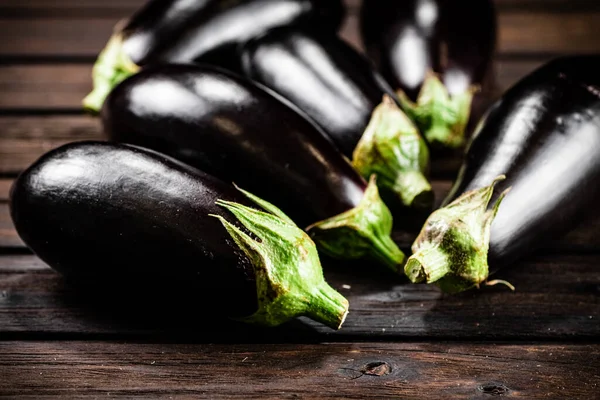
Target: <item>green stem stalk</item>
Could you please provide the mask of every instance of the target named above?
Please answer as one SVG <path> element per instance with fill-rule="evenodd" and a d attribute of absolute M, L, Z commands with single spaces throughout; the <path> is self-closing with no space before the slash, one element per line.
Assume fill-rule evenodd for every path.
<path fill-rule="evenodd" d="M 487 280 L 489 273 L 489 269 L 487 257 L 488 253 L 491 227 L 493 220 L 508 189 L 501 194 L 491 209 L 487 209 L 497 182 L 506 179 L 503 175 L 498 177 L 488 186 L 465 193 L 447 206 L 439 209 L 430 215 L 412 247 L 413 254 L 408 260 L 404 268 L 406 276 L 414 283 L 424 282 L 437 284 L 443 291 L 451 293 L 460 292 L 479 285 Z"/>
<path fill-rule="evenodd" d="M 323 221 L 318 222 L 308 227 L 307 231 L 321 250 L 333 258 L 346 259 L 358 259 L 367 257 L 377 261 L 393 270 L 397 273 L 401 273 L 405 255 L 397 246 L 391 238 L 391 234 L 393 222 L 391 213 L 379 196 L 375 176 L 372 176 L 370 180 L 364 196 L 359 205 L 348 211 Z"/>
<path fill-rule="evenodd" d="M 459 148 L 465 144 L 465 132 L 470 116 L 473 96 L 479 90 L 479 86 L 472 86 L 462 93 L 451 96 L 442 82 L 435 73 L 430 72 L 424 82 L 416 103 L 410 100 L 403 91 L 399 91 L 398 95 L 403 109 L 415 123 L 430 144 L 450 148 Z"/>
<path fill-rule="evenodd" d="M 307 316 L 333 329 L 340 329 L 348 313 L 348 301 L 326 283 L 315 244 L 307 234 L 293 223 L 285 214 L 273 205 L 248 192 L 238 189 L 265 211 L 260 211 L 237 203 L 218 200 L 217 204 L 232 213 L 247 231 L 251 232 L 257 239 L 254 239 L 244 231 L 220 216 L 216 215 L 232 238 L 252 263 L 256 277 L 258 309 L 254 314 L 239 319 L 244 322 L 266 326 L 277 326 L 297 316 Z"/>
<path fill-rule="evenodd" d="M 112 35 L 104 49 L 100 53 L 92 71 L 93 85 L 93 90 L 84 98 L 82 103 L 85 110 L 92 114 L 97 114 L 99 113 L 106 98 L 115 86 L 128 77 L 138 72 L 140 68 L 127 56 L 123 49 L 123 40 L 119 32 Z"/>
<path fill-rule="evenodd" d="M 374 173 L 377 177 L 377 184 L 382 191 L 391 192 L 404 206 L 429 209 L 432 207 L 434 198 L 432 188 L 426 177 L 429 169 L 429 151 L 424 140 L 415 126 L 389 95 L 384 95 L 382 103 L 374 110 L 372 117 L 362 137 L 354 151 L 352 163 L 356 170 L 367 180 Z"/>

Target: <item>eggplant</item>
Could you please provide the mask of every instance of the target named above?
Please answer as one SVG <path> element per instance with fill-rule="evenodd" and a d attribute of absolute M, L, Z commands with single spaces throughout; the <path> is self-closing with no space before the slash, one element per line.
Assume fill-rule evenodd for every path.
<path fill-rule="evenodd" d="M 457 148 L 465 143 L 465 129 L 468 123 L 474 94 L 480 91 L 489 72 L 497 41 L 497 16 L 493 0 L 462 0 L 459 6 L 455 0 L 407 0 L 393 3 L 382 1 L 364 1 L 361 9 L 360 28 L 362 40 L 370 57 L 388 81 L 399 93 L 404 109 L 415 121 L 430 143 L 437 147 Z"/>
<path fill-rule="evenodd" d="M 129 145 L 90 141 L 70 143 L 45 154 L 18 177 L 11 188 L 10 199 L 11 216 L 20 238 L 47 264 L 70 279 L 83 283 L 109 285 L 118 280 L 141 286 L 159 282 L 161 286 L 193 291 L 199 302 L 208 301 L 225 316 L 250 323 L 274 326 L 300 315 L 306 315 L 335 329 L 340 327 L 348 311 L 348 301 L 325 282 L 315 245 L 308 236 L 278 209 L 257 197 L 158 152 Z"/>
<path fill-rule="evenodd" d="M 600 55 L 561 57 L 549 62 L 525 77 L 504 94 L 485 114 L 468 146 L 459 174 L 438 215 L 426 224 L 421 235 L 413 245 L 414 254 L 407 263 L 405 271 L 413 281 L 438 282 L 447 292 L 464 290 L 484 282 L 491 267 L 493 272 L 518 261 L 552 239 L 562 236 L 591 214 L 600 198 L 600 69 Z M 494 196 L 489 183 L 495 180 L 498 191 Z M 494 209 L 486 212 L 485 207 L 490 200 L 495 203 Z"/>
<path fill-rule="evenodd" d="M 348 259 L 370 256 L 397 271 L 404 260 L 404 255 L 391 239 L 392 215 L 379 196 L 375 179 L 366 182 L 351 166 L 322 131 L 286 100 L 235 74 L 214 66 L 182 65 L 153 65 L 122 82 L 109 94 L 101 113 L 104 133 L 109 140 L 137 145 L 160 151 L 226 181 L 241 185 L 253 193 L 278 206 L 297 223 L 304 226 L 321 249 L 331 256 Z"/>
<path fill-rule="evenodd" d="M 429 170 L 429 152 L 426 144 L 416 128 L 394 101 L 395 96 L 392 90 L 366 58 L 331 32 L 313 32 L 295 27 L 285 27 L 274 30 L 243 45 L 241 50 L 242 68 L 246 77 L 265 86 L 281 95 L 301 109 L 314 121 L 321 126 L 346 157 L 352 158 L 354 167 L 367 179 L 375 173 L 380 188 L 396 194 L 403 205 L 420 207 L 430 210 L 433 202 L 433 192 L 426 176 Z"/>
<path fill-rule="evenodd" d="M 289 25 L 308 25 L 316 29 L 338 29 L 346 12 L 340 0 L 150 0 L 130 18 L 119 23 L 94 65 L 93 73 L 94 89 L 83 101 L 84 110 L 97 114 L 110 90 L 126 77 L 136 73 L 145 66 L 158 63 L 184 63 L 200 61 L 209 61 L 236 69 L 236 46 L 241 42 L 262 34 L 275 27 Z"/>

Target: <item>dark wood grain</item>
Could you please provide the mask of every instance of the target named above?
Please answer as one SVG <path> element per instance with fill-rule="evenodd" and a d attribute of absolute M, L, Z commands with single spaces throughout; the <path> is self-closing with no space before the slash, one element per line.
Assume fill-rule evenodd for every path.
<path fill-rule="evenodd" d="M 25 273 L 37 271 L 46 273 L 51 271 L 47 265 L 43 261 L 36 257 L 31 255 L 2 255 L 0 258 L 0 274 L 13 273 Z"/>
<path fill-rule="evenodd" d="M 102 140 L 100 120 L 86 115 L 65 116 L 61 115 L 50 115 L 48 116 L 6 116 L 0 117 L 0 175 L 15 175 L 27 167 L 44 153 L 63 144 L 74 141 L 95 140 Z M 0 98 L 4 97 L 0 93 Z"/>
<path fill-rule="evenodd" d="M 9 205 L 5 202 L 0 202 L 0 250 L 4 247 L 8 247 L 15 248 L 13 247 L 23 248 L 25 245 L 19 237 L 14 229 L 9 213 Z"/>
<path fill-rule="evenodd" d="M 101 398 L 105 397 L 152 398 L 336 398 L 363 399 L 367 396 L 381 398 L 442 399 L 488 399 L 501 394 L 503 398 L 545 399 L 550 398 L 597 399 L 600 345 L 459 344 L 433 343 L 386 344 L 366 343 L 295 345 L 243 345 L 131 344 L 108 342 L 0 342 L 0 393 L 9 396 L 30 396 L 38 399 L 53 398 Z"/>
<path fill-rule="evenodd" d="M 9 193 L 10 187 L 12 183 L 12 180 L 8 179 L 0 179 L 0 203 L 5 202 L 8 200 Z"/>
<path fill-rule="evenodd" d="M 0 111 L 25 109 L 30 110 L 56 110 L 69 109 L 74 111 L 81 110 L 81 102 L 91 89 L 91 78 L 92 64 L 68 64 L 46 65 L 41 64 L 27 65 L 0 65 Z M 532 59 L 522 60 L 516 59 L 498 60 L 495 67 L 495 76 L 497 83 L 497 92 L 501 93 L 518 81 L 522 77 L 550 59 L 551 57 L 537 57 Z M 13 130 L 18 129 L 18 124 L 14 127 L 0 121 L 0 133 L 9 128 Z"/>
<path fill-rule="evenodd" d="M 76 108 L 81 109 L 81 102 L 83 98 L 92 88 L 92 64 L 61 64 L 59 65 L 8 65 L 0 66 L 0 109 L 39 108 Z"/>
<path fill-rule="evenodd" d="M 0 35 L 3 39 L 0 43 L 0 56 L 44 56 L 48 57 L 59 56 L 74 56 L 95 58 L 105 44 L 119 19 L 127 17 L 128 12 L 119 17 L 102 17 L 76 18 L 58 17 L 33 19 L 24 17 L 0 18 Z M 583 52 L 588 53 L 600 51 L 600 44 L 596 39 L 600 31 L 600 11 L 577 11 L 562 13 L 548 12 L 542 9 L 525 13 L 512 11 L 499 13 L 499 49 L 500 53 L 570 54 Z M 361 44 L 358 29 L 358 19 L 356 15 L 349 15 L 342 31 L 343 37 L 359 48 Z"/>
<path fill-rule="evenodd" d="M 144 4 L 147 0 L 114 0 L 110 1 L 94 0 L 63 0 L 50 2 L 46 0 L 0 0 L 0 8 L 4 13 L 0 15 L 9 16 L 15 15 L 17 11 L 22 11 L 18 14 L 29 17 L 36 16 L 54 16 L 52 10 L 71 13 L 77 12 L 77 15 L 93 15 L 99 10 L 113 10 L 124 15 L 135 11 Z M 595 0 L 495 0 L 497 8 L 501 11 L 509 9 L 525 12 L 532 9 L 537 10 L 542 9 L 546 10 L 559 8 L 564 9 L 582 8 L 587 9 L 596 9 L 599 3 Z M 361 5 L 362 0 L 343 0 L 349 13 L 356 14 Z"/>
<path fill-rule="evenodd" d="M 81 288 L 66 282 L 55 271 L 44 267 L 35 256 L 10 256 L 8 260 L 0 256 L 0 336 L 21 337 L 25 335 L 62 335 L 67 337 L 91 335 L 130 337 L 178 338 L 196 342 L 265 342 L 331 340 L 389 340 L 417 338 L 476 339 L 542 339 L 546 340 L 575 339 L 596 340 L 600 335 L 600 292 L 599 255 L 540 255 L 497 273 L 494 277 L 508 280 L 518 288 L 514 293 L 502 286 L 484 287 L 457 295 L 444 295 L 434 286 L 409 284 L 406 280 L 364 263 L 337 265 L 325 261 L 326 280 L 350 301 L 350 313 L 342 329 L 336 332 L 302 317 L 276 329 L 264 330 L 220 319 L 207 313 L 207 306 L 198 303 L 191 294 L 178 294 L 176 288 L 140 289 L 131 286 L 124 295 L 109 287 Z"/>

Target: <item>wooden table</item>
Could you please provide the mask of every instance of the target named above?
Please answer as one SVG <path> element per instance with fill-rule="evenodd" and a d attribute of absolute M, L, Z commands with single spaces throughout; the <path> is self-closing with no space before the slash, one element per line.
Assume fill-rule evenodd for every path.
<path fill-rule="evenodd" d="M 327 266 L 326 278 L 350 300 L 351 312 L 342 330 L 334 332 L 302 318 L 274 330 L 257 329 L 207 317 L 201 304 L 174 304 L 165 293 L 153 293 L 150 300 L 127 302 L 108 290 L 94 297 L 68 287 L 59 276 L 29 252 L 14 231 L 8 213 L 8 191 L 13 178 L 44 152 L 73 140 L 102 139 L 98 121 L 80 112 L 80 101 L 91 87 L 91 66 L 116 21 L 133 13 L 142 0 L 65 0 L 52 2 L 37 0 L 0 0 L 0 397 L 61 398 L 139 397 L 144 398 L 230 397 L 311 398 L 489 398 L 495 396 L 533 398 L 600 399 L 600 222 L 592 221 L 496 276 L 516 284 L 514 294 L 503 287 L 488 287 L 453 296 L 443 295 L 434 287 L 415 285 L 381 272 L 361 273 L 349 266 Z M 600 52 L 600 3 L 596 0 L 499 0 L 500 39 L 495 71 L 500 92 L 540 64 L 559 54 Z M 438 167 L 434 184 L 439 200 L 448 189 L 456 169 Z M 358 48 L 356 1 L 349 1 L 351 12 L 342 32 Z M 406 250 L 412 238 L 398 233 L 397 240 Z"/>

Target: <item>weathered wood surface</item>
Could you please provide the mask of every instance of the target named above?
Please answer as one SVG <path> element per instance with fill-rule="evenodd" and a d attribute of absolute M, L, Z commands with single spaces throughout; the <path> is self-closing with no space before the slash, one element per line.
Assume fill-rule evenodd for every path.
<path fill-rule="evenodd" d="M 102 140 L 100 120 L 84 115 L 67 116 L 59 115 L 49 115 L 47 116 L 0 116 L 0 176 L 14 176 L 26 168 L 44 153 L 68 142 L 90 140 Z M 0 98 L 4 97 L 0 93 Z"/>
<path fill-rule="evenodd" d="M 12 180 L 8 179 L 0 179 L 0 203 L 7 201 L 9 196 L 10 187 L 12 184 Z"/>
<path fill-rule="evenodd" d="M 307 345 L 238 345 L 127 344 L 112 342 L 0 342 L 0 393 L 9 396 L 20 396 L 38 399 L 53 398 L 101 398 L 119 396 L 130 398 L 275 398 L 338 398 L 361 399 L 365 397 L 427 399 L 488 399 L 500 395 L 505 398 L 544 399 L 548 398 L 595 399 L 599 390 L 600 345 L 459 344 L 437 343 L 362 343 Z"/>
<path fill-rule="evenodd" d="M 504 397 L 598 399 L 600 360 L 600 220 L 593 220 L 525 260 L 492 276 L 516 284 L 516 293 L 499 285 L 452 296 L 442 294 L 435 286 L 415 285 L 364 263 L 340 265 L 324 261 L 326 280 L 350 300 L 351 312 L 342 330 L 335 332 L 303 317 L 273 330 L 258 329 L 212 316 L 193 297 L 162 286 L 144 294 L 133 288 L 125 294 L 105 287 L 92 290 L 75 288 L 28 251 L 12 227 L 8 209 L 8 194 L 13 178 L 45 152 L 70 141 L 102 139 L 99 121 L 81 113 L 81 99 L 90 91 L 92 63 L 109 36 L 115 22 L 132 14 L 145 0 L 102 1 L 96 0 L 0 0 L 0 231 L 0 398 L 97 398 L 101 397 L 182 398 L 254 398 L 360 398 L 371 397 L 484 399 L 500 393 Z M 494 68 L 497 84 L 494 97 L 550 58 L 563 54 L 600 52 L 600 3 L 596 0 L 496 0 L 499 12 L 499 49 Z M 439 201 L 449 189 L 460 159 L 434 162 L 435 190 Z M 360 50 L 357 13 L 361 0 L 346 0 L 350 11 L 341 34 Z M 394 237 L 406 250 L 415 234 L 399 233 Z"/>
<path fill-rule="evenodd" d="M 502 286 L 484 287 L 457 295 L 444 295 L 434 286 L 409 284 L 405 279 L 364 263 L 340 265 L 324 262 L 327 281 L 350 301 L 350 313 L 342 329 L 337 332 L 301 317 L 277 329 L 264 330 L 216 318 L 207 313 L 209 305 L 199 304 L 192 294 L 177 293 L 177 288 L 162 287 L 153 289 L 129 288 L 125 295 L 107 287 L 80 289 L 69 283 L 33 255 L 9 256 L 0 256 L 0 338 L 41 337 L 45 334 L 53 334 L 55 338 L 97 335 L 104 337 L 171 337 L 196 342 L 258 342 L 397 339 L 429 338 L 456 339 L 556 340 L 560 339 L 597 340 L 600 336 L 600 255 L 550 255 L 533 257 L 497 273 L 494 277 L 508 280 L 518 288 L 514 293 Z"/>
<path fill-rule="evenodd" d="M 0 19 L 0 36 L 4 38 L 0 43 L 0 55 L 13 57 L 42 56 L 82 56 L 95 58 L 98 52 L 103 48 L 117 21 L 130 15 L 133 9 L 124 8 L 121 13 L 102 13 L 83 16 L 69 16 L 68 11 L 49 17 L 32 18 L 24 14 Z M 500 9 L 498 16 L 499 25 L 498 48 L 499 53 L 529 53 L 542 54 L 575 53 L 583 52 L 592 53 L 600 50 L 600 43 L 595 39 L 600 33 L 600 10 L 590 10 L 564 9 L 559 13 L 540 8 L 526 12 Z M 362 47 L 359 35 L 357 14 L 350 12 L 340 33 L 356 47 Z M 6 12 L 7 16 L 14 13 L 9 8 Z"/>
<path fill-rule="evenodd" d="M 71 110 L 72 113 L 81 112 L 81 101 L 88 94 L 92 87 L 91 77 L 92 67 L 91 63 L 65 64 L 0 65 L 0 112 L 14 110 Z M 495 65 L 495 75 L 496 85 L 495 90 L 498 94 L 502 93 L 524 76 L 552 58 L 547 56 L 524 60 L 498 60 Z"/>

